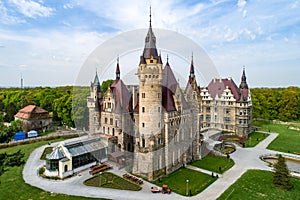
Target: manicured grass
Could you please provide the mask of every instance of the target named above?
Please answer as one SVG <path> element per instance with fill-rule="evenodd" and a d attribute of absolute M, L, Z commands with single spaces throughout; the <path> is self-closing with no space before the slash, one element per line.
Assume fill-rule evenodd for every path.
<path fill-rule="evenodd" d="M 47 192 L 35 187 L 33 187 L 25 183 L 22 177 L 23 166 L 19 166 L 17 167 L 8 167 L 6 172 L 0 177 L 1 182 L 0 187 L 0 199 L 7 200 L 7 199 L 12 200 L 26 200 L 30 199 L 35 200 L 39 199 L 62 200 L 69 200 L 92 199 L 94 198 L 89 198 L 73 196 L 66 195 Z M 0 149 L 0 154 L 5 152 L 9 154 L 14 153 L 21 149 L 21 151 L 25 153 L 24 158 L 26 162 L 31 152 L 38 147 L 44 145 L 48 143 L 48 141 L 40 141 L 42 142 L 37 142 L 29 144 L 21 145 L 7 148 L 3 149 Z M 63 140 L 63 138 L 58 138 L 60 139 L 51 140 L 51 142 L 55 142 Z"/>
<path fill-rule="evenodd" d="M 197 160 L 192 162 L 191 165 L 195 166 L 196 167 L 204 169 L 218 173 L 223 173 L 229 169 L 234 165 L 234 161 L 232 159 L 228 159 L 224 157 L 211 155 L 209 154 L 201 160 Z M 220 172 L 219 168 L 220 166 L 221 170 Z"/>
<path fill-rule="evenodd" d="M 279 152 L 293 153 L 300 154 L 300 131 L 287 129 L 287 125 L 278 124 L 274 124 L 265 122 L 253 122 L 253 125 L 256 126 L 262 127 L 263 130 L 266 131 L 274 132 L 279 134 L 277 138 L 271 142 L 271 143 L 267 148 L 272 150 L 281 151 Z"/>
<path fill-rule="evenodd" d="M 110 172 L 105 172 L 101 175 L 98 175 L 88 179 L 84 181 L 84 184 L 88 186 L 101 187 L 117 189 L 122 190 L 129 190 L 136 191 L 141 190 L 141 187 L 125 179 Z"/>
<path fill-rule="evenodd" d="M 232 200 L 236 199 L 255 200 L 263 200 L 286 199 L 300 199 L 300 179 L 292 178 L 292 182 L 294 187 L 288 191 L 282 190 L 278 188 L 273 186 L 272 181 L 273 175 L 272 177 L 272 172 L 260 170 L 249 170 L 245 173 L 232 185 L 218 198 L 219 200 L 228 199 Z"/>
<path fill-rule="evenodd" d="M 43 136 L 48 134 L 53 133 L 56 131 L 54 130 L 48 130 L 50 131 L 43 132 L 39 132 L 39 136 Z"/>
<path fill-rule="evenodd" d="M 49 147 L 45 147 L 45 148 L 42 154 L 40 159 L 42 160 L 46 160 L 46 155 L 51 153 L 53 149 L 53 146 Z"/>
<path fill-rule="evenodd" d="M 250 134 L 249 133 L 248 139 L 245 143 L 245 147 L 255 147 L 256 145 L 267 137 L 269 136 L 269 134 L 258 132 L 254 132 Z"/>
<path fill-rule="evenodd" d="M 188 196 L 190 195 L 190 191 L 191 189 L 191 194 L 192 196 L 198 194 L 215 181 L 218 178 L 213 178 L 209 175 L 192 170 L 185 168 L 180 168 L 180 169 L 172 173 L 167 176 L 155 181 L 154 184 L 161 186 L 164 184 L 167 184 L 171 190 L 171 192 L 175 192 L 182 195 L 186 196 L 186 189 L 187 185 L 186 184 L 186 180 L 189 180 L 188 187 Z"/>

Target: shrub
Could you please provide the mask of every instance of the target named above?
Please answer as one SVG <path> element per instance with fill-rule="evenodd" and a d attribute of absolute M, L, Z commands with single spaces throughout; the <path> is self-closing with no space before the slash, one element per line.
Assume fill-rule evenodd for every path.
<path fill-rule="evenodd" d="M 39 168 L 39 172 L 38 170 L 39 174 L 40 175 L 44 174 L 45 170 L 45 167 L 43 167 Z"/>

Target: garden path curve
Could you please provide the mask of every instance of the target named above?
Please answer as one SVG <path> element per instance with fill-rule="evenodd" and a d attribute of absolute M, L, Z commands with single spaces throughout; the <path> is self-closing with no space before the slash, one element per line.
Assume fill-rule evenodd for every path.
<path fill-rule="evenodd" d="M 152 184 L 148 182 L 144 181 L 143 188 L 141 191 L 128 191 L 111 189 L 92 187 L 84 186 L 83 181 L 90 177 L 88 170 L 82 172 L 75 177 L 74 177 L 61 181 L 50 180 L 39 177 L 38 172 L 38 168 L 42 166 L 45 163 L 39 159 L 46 145 L 38 148 L 32 152 L 25 165 L 23 171 L 23 177 L 26 183 L 50 192 L 67 194 L 70 195 L 82 196 L 98 198 L 121 199 L 140 199 L 144 200 L 149 199 L 200 199 L 212 200 L 215 199 L 223 193 L 227 189 L 245 172 L 249 169 L 254 169 L 271 170 L 267 163 L 260 160 L 258 156 L 265 154 L 275 154 L 279 152 L 265 149 L 279 134 L 273 133 L 267 133 L 271 134 L 255 147 L 251 148 L 245 148 L 237 147 L 236 151 L 230 155 L 233 160 L 234 160 L 235 164 L 233 167 L 223 174 L 221 178 L 218 179 L 202 192 L 196 196 L 190 197 L 184 197 L 175 193 L 171 193 L 171 195 L 153 194 L 150 191 Z M 115 170 L 116 168 L 111 172 L 121 175 L 126 171 Z"/>

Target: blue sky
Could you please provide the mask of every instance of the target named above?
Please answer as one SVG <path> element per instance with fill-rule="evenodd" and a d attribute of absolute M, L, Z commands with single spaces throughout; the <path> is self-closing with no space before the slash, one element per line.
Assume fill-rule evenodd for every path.
<path fill-rule="evenodd" d="M 240 0 L 231 1 L 223 0 L 199 1 L 170 0 L 158 1 L 147 1 L 133 0 L 129 1 L 119 0 L 112 1 L 94 0 L 0 0 L 0 87 L 19 86 L 21 73 L 24 79 L 25 86 L 46 86 L 73 85 L 82 65 L 90 53 L 103 42 L 123 32 L 148 27 L 149 19 L 149 5 L 152 5 L 152 21 L 153 27 L 171 30 L 182 34 L 192 39 L 204 49 L 214 63 L 221 77 L 231 77 L 239 84 L 242 69 L 244 65 L 250 87 L 275 87 L 300 86 L 299 74 L 300 52 L 300 1 L 272 0 L 254 0 L 250 1 Z M 159 48 L 159 37 L 157 45 Z"/>

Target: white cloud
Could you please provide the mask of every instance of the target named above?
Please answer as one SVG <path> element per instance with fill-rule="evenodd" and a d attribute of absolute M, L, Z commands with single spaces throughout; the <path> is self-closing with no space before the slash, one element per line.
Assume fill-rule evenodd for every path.
<path fill-rule="evenodd" d="M 0 19 L 1 23 L 6 24 L 12 24 L 25 23 L 26 21 L 17 17 L 13 16 L 8 13 L 8 9 L 3 5 L 2 1 L 0 1 Z"/>
<path fill-rule="evenodd" d="M 16 6 L 20 13 L 21 13 L 26 16 L 31 18 L 42 17 L 47 17 L 51 15 L 53 13 L 54 9 L 49 7 L 44 6 L 37 2 L 30 0 L 10 0 L 10 2 L 14 4 Z"/>
<path fill-rule="evenodd" d="M 247 4 L 246 0 L 238 0 L 238 1 L 237 5 L 239 9 L 243 9 L 246 5 Z"/>
<path fill-rule="evenodd" d="M 247 10 L 243 10 L 243 17 L 244 19 L 247 15 Z"/>
<path fill-rule="evenodd" d="M 73 5 L 69 3 L 65 4 L 63 6 L 64 9 L 72 9 L 73 7 Z"/>

